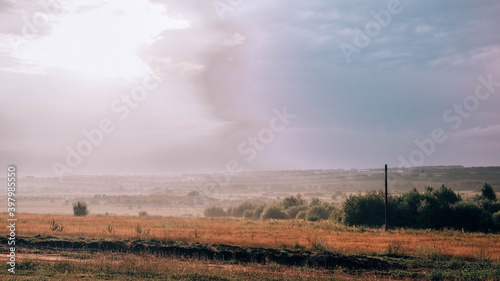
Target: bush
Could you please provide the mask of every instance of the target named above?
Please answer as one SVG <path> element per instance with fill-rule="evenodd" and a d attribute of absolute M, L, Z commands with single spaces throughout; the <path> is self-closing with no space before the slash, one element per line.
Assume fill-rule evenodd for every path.
<path fill-rule="evenodd" d="M 328 219 L 334 222 L 341 223 L 343 219 L 343 214 L 341 210 L 337 209 L 333 209 L 330 213 Z"/>
<path fill-rule="evenodd" d="M 314 205 L 310 207 L 309 208 L 306 213 L 306 219 L 310 221 L 324 220 L 329 218 L 330 213 L 331 211 L 328 205 L 320 204 L 318 205 Z"/>
<path fill-rule="evenodd" d="M 255 211 L 249 210 L 245 210 L 243 214 L 243 217 L 246 218 L 254 218 L 255 213 L 253 212 Z"/>
<path fill-rule="evenodd" d="M 307 206 L 303 205 L 301 206 L 293 206 L 286 209 L 286 212 L 289 218 L 296 218 L 297 214 L 301 211 L 303 211 L 307 210 Z"/>
<path fill-rule="evenodd" d="M 187 196 L 190 197 L 196 197 L 200 196 L 200 192 L 198 191 L 192 191 L 188 193 Z"/>
<path fill-rule="evenodd" d="M 270 205 L 265 208 L 264 209 L 261 215 L 261 218 L 264 219 L 288 219 L 288 215 L 287 214 L 280 205 L 274 204 L 272 205 Z"/>
<path fill-rule="evenodd" d="M 87 206 L 87 203 L 82 201 L 77 201 L 77 202 L 73 204 L 73 208 L 74 216 L 85 216 L 89 214 L 89 210 Z"/>
<path fill-rule="evenodd" d="M 227 215 L 227 214 L 222 207 L 218 207 L 212 206 L 214 207 L 207 207 L 204 211 L 204 216 L 207 217 L 226 217 Z"/>
<path fill-rule="evenodd" d="M 249 202 L 243 202 L 239 206 L 230 209 L 230 214 L 228 211 L 228 215 L 236 217 L 240 217 L 244 216 L 245 211 L 250 210 L 248 211 L 253 211 L 256 207 L 255 205 Z"/>
<path fill-rule="evenodd" d="M 285 210 L 286 210 L 292 207 L 297 207 L 305 205 L 306 203 L 305 201 L 299 193 L 295 198 L 292 194 L 292 196 L 287 197 L 284 199 L 283 200 L 281 204 L 282 204 Z"/>
<path fill-rule="evenodd" d="M 261 218 L 261 216 L 263 212 L 264 208 L 265 210 L 266 205 L 261 205 L 257 207 L 256 208 L 254 211 L 254 218 Z"/>

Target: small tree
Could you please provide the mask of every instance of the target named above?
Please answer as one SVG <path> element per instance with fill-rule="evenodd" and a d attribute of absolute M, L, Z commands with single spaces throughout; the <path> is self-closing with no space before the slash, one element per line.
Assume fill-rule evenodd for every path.
<path fill-rule="evenodd" d="M 303 199 L 302 198 L 301 194 L 299 194 L 295 197 L 292 195 L 283 199 L 283 200 L 281 204 L 283 205 L 284 209 L 288 209 L 292 207 L 298 207 L 306 204 L 305 200 Z"/>
<path fill-rule="evenodd" d="M 484 197 L 492 201 L 497 201 L 496 193 L 495 192 L 491 186 L 491 185 L 487 183 L 486 182 L 481 190 L 482 192 L 482 197 Z"/>
<path fill-rule="evenodd" d="M 260 218 L 265 219 L 288 219 L 288 215 L 287 214 L 280 205 L 276 204 L 274 204 L 267 206 L 263 211 Z"/>
<path fill-rule="evenodd" d="M 84 216 L 88 215 L 89 211 L 88 206 L 87 208 L 87 203 L 82 201 L 78 201 L 78 202 L 73 204 L 73 208 L 74 216 Z"/>

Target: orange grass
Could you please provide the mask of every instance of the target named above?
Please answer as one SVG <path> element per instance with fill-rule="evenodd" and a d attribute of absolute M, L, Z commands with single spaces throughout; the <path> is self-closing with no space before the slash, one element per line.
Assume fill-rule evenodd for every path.
<path fill-rule="evenodd" d="M 401 254 L 420 256 L 438 256 L 445 255 L 465 258 L 488 259 L 496 261 L 500 260 L 500 234 L 468 233 L 449 230 L 440 231 L 430 230 L 409 230 L 401 229 L 385 232 L 381 229 L 348 227 L 328 221 L 310 222 L 299 220 L 269 220 L 190 218 L 147 216 L 149 217 L 117 216 L 97 216 L 77 217 L 65 215 L 17 214 L 16 236 L 50 235 L 55 236 L 82 236 L 92 238 L 150 238 L 212 244 L 227 244 L 239 246 L 268 247 L 292 247 L 297 244 L 311 249 L 318 244 L 334 252 L 357 254 L 387 253 L 389 245 Z M 63 232 L 51 231 L 49 226 L 53 219 L 64 226 Z M 137 234 L 136 229 L 138 225 L 144 230 L 150 229 L 149 236 Z M 110 234 L 106 229 L 110 224 L 115 230 Z M 5 236 L 8 229 L 4 226 L 0 234 Z M 7 220 L 7 214 L 0 214 L 0 219 Z"/>

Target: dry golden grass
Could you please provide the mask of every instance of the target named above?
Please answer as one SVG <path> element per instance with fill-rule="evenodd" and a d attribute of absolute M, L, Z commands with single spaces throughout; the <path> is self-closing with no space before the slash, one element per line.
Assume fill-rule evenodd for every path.
<path fill-rule="evenodd" d="M 406 230 L 402 229 L 385 232 L 380 229 L 375 229 L 348 227 L 328 221 L 310 222 L 299 220 L 265 220 L 190 218 L 167 217 L 99 216 L 76 217 L 67 215 L 18 214 L 17 236 L 30 236 L 39 234 L 57 236 L 81 236 L 93 238 L 150 238 L 214 244 L 227 244 L 239 246 L 270 247 L 292 247 L 298 245 L 311 249 L 318 244 L 334 252 L 361 254 L 385 254 L 389 248 L 395 253 L 419 256 L 435 256 L 446 255 L 464 258 L 489 259 L 493 261 L 500 261 L 500 234 L 464 233 L 457 231 Z M 52 231 L 49 226 L 53 219 L 64 226 L 63 232 Z M 149 235 L 138 235 L 136 231 L 138 225 L 145 231 L 149 230 Z M 0 219 L 6 220 L 7 214 L 0 214 Z M 114 230 L 111 234 L 107 229 L 109 224 Z M 8 229 L 2 228 L 1 235 L 5 235 Z"/>

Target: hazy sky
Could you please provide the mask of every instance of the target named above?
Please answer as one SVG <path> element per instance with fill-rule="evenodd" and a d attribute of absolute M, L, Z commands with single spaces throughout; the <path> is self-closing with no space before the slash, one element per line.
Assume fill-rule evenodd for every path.
<path fill-rule="evenodd" d="M 248 170 L 358 168 L 409 165 L 454 165 L 477 166 L 500 165 L 500 2 L 455 0 L 427 1 L 232 0 L 134 1 L 109 0 L 33 1 L 0 0 L 0 166 L 17 163 L 20 173 L 39 175 L 128 173 L 143 174 Z"/>

